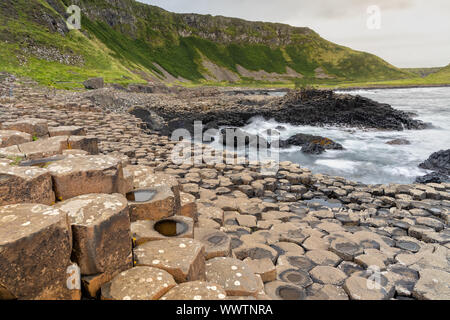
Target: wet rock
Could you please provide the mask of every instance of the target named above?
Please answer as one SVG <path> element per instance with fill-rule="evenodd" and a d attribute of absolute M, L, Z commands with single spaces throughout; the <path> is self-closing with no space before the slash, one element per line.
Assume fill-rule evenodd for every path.
<path fill-rule="evenodd" d="M 344 272 L 347 276 L 350 276 L 354 274 L 365 270 L 359 265 L 355 263 L 347 261 L 343 261 L 340 265 L 339 263 L 338 269 L 339 269 Z"/>
<path fill-rule="evenodd" d="M 280 142 L 280 148 L 286 148 L 290 146 L 300 146 L 304 147 L 309 146 L 309 148 L 314 148 L 314 146 L 318 146 L 323 147 L 319 149 L 339 150 L 343 150 L 343 146 L 340 144 L 335 142 L 330 139 L 319 136 L 315 136 L 307 134 L 296 134 L 288 139 Z"/>
<path fill-rule="evenodd" d="M 178 283 L 205 279 L 205 269 L 204 246 L 201 242 L 190 239 L 171 239 L 169 240 L 164 240 L 148 242 L 142 245 L 138 246 L 134 249 L 134 255 L 137 266 L 149 266 L 165 270 L 171 274 Z"/>
<path fill-rule="evenodd" d="M 450 149 L 448 150 L 442 150 L 438 152 L 432 154 L 426 161 L 419 165 L 419 167 L 424 169 L 431 170 L 441 173 L 441 174 L 450 175 Z"/>
<path fill-rule="evenodd" d="M 223 287 L 229 296 L 257 296 L 259 289 L 258 279 L 247 264 L 239 260 L 231 258 L 215 258 L 210 260 L 206 264 L 206 277 L 208 282 L 216 283 Z"/>
<path fill-rule="evenodd" d="M 298 225 L 296 225 L 292 223 L 282 223 L 284 224 L 280 224 L 273 226 L 271 230 L 275 231 L 275 232 L 279 233 L 280 239 L 280 241 L 290 242 L 298 244 L 302 244 L 306 239 L 308 236 L 303 233 L 302 232 L 299 228 Z"/>
<path fill-rule="evenodd" d="M 58 299 L 73 299 L 72 293 L 79 297 L 79 274 L 73 274 L 69 268 L 72 264 L 70 258 L 72 249 L 71 232 L 66 213 L 48 206 L 37 204 L 20 204 L 0 207 L 0 281 L 1 285 L 0 298 L 49 300 Z M 70 276 L 70 281 L 75 280 L 73 291 L 67 288 L 67 283 Z"/>
<path fill-rule="evenodd" d="M 390 141 L 389 141 L 385 144 L 394 145 L 409 145 L 411 144 L 410 141 L 409 141 L 405 139 L 395 139 Z"/>
<path fill-rule="evenodd" d="M 289 267 L 307 272 L 308 272 L 318 265 L 306 256 L 299 256 L 283 255 L 278 258 L 277 266 Z"/>
<path fill-rule="evenodd" d="M 129 113 L 144 121 L 147 125 L 148 129 L 160 132 L 164 134 L 170 134 L 167 125 L 162 117 L 161 117 L 156 113 L 144 107 L 140 106 L 134 106 L 128 110 Z"/>
<path fill-rule="evenodd" d="M 276 300 L 291 300 L 289 301 L 298 300 L 306 300 L 306 293 L 304 289 L 300 287 L 296 286 L 292 284 L 280 281 L 274 281 L 265 284 L 265 290 L 267 294 L 271 299 Z"/>
<path fill-rule="evenodd" d="M 224 128 L 220 132 L 219 142 L 230 147 L 244 147 L 249 146 L 253 148 L 260 148 L 258 147 L 268 148 L 269 146 L 267 140 L 260 136 L 251 134 L 242 130 L 238 128 Z"/>
<path fill-rule="evenodd" d="M 122 189 L 124 185 L 123 171 L 121 163 L 117 158 L 106 156 L 78 156 L 69 158 L 51 163 L 47 168 L 51 175 L 53 180 L 56 198 L 60 200 L 66 200 L 83 194 L 100 193 L 106 194 L 119 193 L 123 193 Z"/>
<path fill-rule="evenodd" d="M 301 150 L 303 153 L 310 154 L 318 155 L 321 154 L 325 152 L 325 148 L 322 146 L 318 144 L 310 143 L 310 144 L 303 146 Z"/>
<path fill-rule="evenodd" d="M 293 256 L 303 256 L 305 252 L 305 250 L 300 246 L 294 243 L 284 242 L 277 242 L 271 245 L 275 250 L 277 250 L 280 256 L 284 255 Z"/>
<path fill-rule="evenodd" d="M 395 246 L 403 250 L 409 251 L 413 253 L 418 253 L 421 247 L 417 242 L 418 241 L 411 241 L 413 240 L 417 240 L 413 238 L 409 238 L 412 240 L 407 239 L 407 237 L 402 237 L 404 238 L 398 239 L 396 241 Z"/>
<path fill-rule="evenodd" d="M 426 234 L 434 231 L 432 228 L 421 225 L 417 225 L 415 226 L 411 226 L 408 230 L 408 235 L 415 238 L 419 240 L 423 240 L 422 239 Z"/>
<path fill-rule="evenodd" d="M 5 205 L 21 203 L 39 203 L 47 205 L 52 205 L 55 200 L 55 195 L 52 186 L 52 178 L 48 170 L 32 167 L 20 167 L 7 165 L 5 166 L 0 166 L 0 205 Z"/>
<path fill-rule="evenodd" d="M 444 229 L 445 225 L 440 221 L 436 219 L 432 218 L 424 217 L 420 217 L 416 219 L 416 223 L 420 225 L 423 225 L 432 228 L 436 231 L 438 232 Z"/>
<path fill-rule="evenodd" d="M 110 283 L 106 284 L 102 287 L 102 300 L 157 300 L 165 294 L 171 289 L 176 286 L 176 283 L 171 275 L 165 271 L 160 269 L 143 266 L 141 267 L 136 267 L 123 272 L 116 276 Z"/>
<path fill-rule="evenodd" d="M 302 288 L 306 288 L 313 284 L 313 281 L 308 273 L 305 271 L 297 269 L 291 267 L 277 266 L 276 271 L 277 269 L 277 279 L 281 281 L 295 285 Z"/>
<path fill-rule="evenodd" d="M 238 259 L 243 260 L 247 258 L 250 258 L 255 260 L 268 258 L 275 262 L 278 256 L 278 252 L 270 246 L 258 243 L 245 243 L 245 244 L 233 250 L 233 253 Z"/>
<path fill-rule="evenodd" d="M 205 259 L 207 260 L 218 257 L 228 257 L 231 252 L 231 240 L 230 236 L 223 232 L 215 229 L 205 228 L 195 228 L 194 236 L 196 240 L 201 241 L 205 246 Z"/>
<path fill-rule="evenodd" d="M 206 300 L 210 301 L 213 300 L 224 300 L 226 297 L 226 293 L 224 289 L 217 284 L 199 281 L 192 281 L 194 282 L 183 283 L 170 290 L 170 291 L 161 298 L 161 300 L 187 300 L 191 301 Z"/>
<path fill-rule="evenodd" d="M 411 296 L 414 287 L 416 283 L 419 279 L 419 274 L 417 271 L 413 270 L 401 265 L 391 265 L 387 268 L 388 272 L 385 275 L 389 282 L 393 283 L 398 296 L 407 296 L 407 297 Z"/>
<path fill-rule="evenodd" d="M 417 183 L 423 184 L 434 183 L 441 183 L 449 181 L 449 179 L 450 179 L 448 175 L 442 174 L 438 172 L 434 172 L 432 173 L 431 173 L 421 177 L 417 177 L 415 181 Z"/>
<path fill-rule="evenodd" d="M 57 204 L 55 208 L 60 210 L 68 214 L 73 234 L 73 251 L 72 256 L 76 261 L 80 267 L 82 275 L 93 275 L 105 272 L 114 272 L 118 270 L 122 270 L 132 266 L 131 255 L 131 245 L 129 211 L 126 198 L 119 194 L 92 194 L 79 196 Z"/>

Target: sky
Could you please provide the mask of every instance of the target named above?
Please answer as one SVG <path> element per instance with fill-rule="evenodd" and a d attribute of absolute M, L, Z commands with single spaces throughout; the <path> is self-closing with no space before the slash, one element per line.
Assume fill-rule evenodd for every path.
<path fill-rule="evenodd" d="M 450 61 L 450 0 L 444 0 L 139 0 L 139 1 L 161 7 L 169 11 L 180 13 L 193 13 L 217 15 L 241 18 L 254 21 L 279 22 L 301 27 L 308 27 L 319 33 L 322 37 L 335 43 L 375 54 L 398 67 L 438 67 L 448 65 Z"/>

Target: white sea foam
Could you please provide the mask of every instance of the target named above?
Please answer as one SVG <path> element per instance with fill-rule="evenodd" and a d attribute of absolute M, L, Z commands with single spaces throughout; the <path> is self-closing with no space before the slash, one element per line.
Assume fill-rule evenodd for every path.
<path fill-rule="evenodd" d="M 274 129 L 279 126 L 283 126 L 285 130 L 280 130 L 281 139 L 286 139 L 298 133 L 303 133 L 327 137 L 343 145 L 346 149 L 342 151 L 330 151 L 318 156 L 302 154 L 299 147 L 291 147 L 281 152 L 281 161 L 288 160 L 309 168 L 315 173 L 323 173 L 333 175 L 343 176 L 349 179 L 366 183 L 412 183 L 416 177 L 428 173 L 417 166 L 436 151 L 450 149 L 450 88 L 384 89 L 343 92 L 355 95 L 359 94 L 383 103 L 387 103 L 400 110 L 417 114 L 419 120 L 433 124 L 434 127 L 426 130 L 408 130 L 397 132 L 371 130 L 363 131 L 357 129 L 347 128 L 300 126 L 294 126 L 277 122 L 273 120 L 266 121 L 260 117 L 255 118 L 243 129 L 253 134 L 260 134 L 264 136 L 267 129 Z M 409 145 L 389 145 L 385 143 L 395 139 L 406 139 L 412 143 Z"/>
<path fill-rule="evenodd" d="M 349 172 L 354 172 L 356 171 L 359 164 L 358 162 L 347 160 L 342 160 L 334 159 L 332 160 L 317 160 L 316 163 L 318 165 L 322 165 L 336 169 Z"/>

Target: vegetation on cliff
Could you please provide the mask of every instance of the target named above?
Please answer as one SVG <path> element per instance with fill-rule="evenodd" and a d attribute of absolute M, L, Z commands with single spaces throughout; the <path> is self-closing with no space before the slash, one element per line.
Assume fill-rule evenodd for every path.
<path fill-rule="evenodd" d="M 124 84 L 150 80 L 194 84 L 215 84 L 233 82 L 240 84 L 278 84 L 293 83 L 299 79 L 310 84 L 332 84 L 374 81 L 404 81 L 418 76 L 409 71 L 398 69 L 376 56 L 334 44 L 322 38 L 311 29 L 294 27 L 282 24 L 244 21 L 240 19 L 192 14 L 175 14 L 156 7 L 129 0 L 3 0 L 0 6 L 0 69 L 32 78 L 43 84 L 67 88 L 80 87 L 82 81 L 90 77 L 101 76 L 108 82 Z M 82 8 L 82 30 L 69 30 L 64 21 L 70 16 L 65 11 L 73 2 Z"/>

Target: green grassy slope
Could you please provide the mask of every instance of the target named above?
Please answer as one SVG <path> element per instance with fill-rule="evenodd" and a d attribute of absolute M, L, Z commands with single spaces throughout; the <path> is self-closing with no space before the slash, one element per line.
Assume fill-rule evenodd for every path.
<path fill-rule="evenodd" d="M 202 59 L 206 58 L 218 66 L 237 74 L 239 65 L 251 71 L 265 71 L 271 73 L 285 74 L 287 66 L 303 75 L 306 83 L 329 84 L 374 81 L 403 81 L 415 77 L 413 73 L 399 69 L 371 54 L 360 52 L 329 42 L 308 28 L 296 28 L 281 24 L 254 22 L 231 18 L 189 14 L 174 14 L 157 7 L 147 5 L 131 0 L 79 0 L 75 2 L 83 9 L 82 29 L 69 31 L 65 26 L 66 8 L 73 0 L 3 0 L 0 4 L 0 69 L 33 78 L 42 84 L 67 88 L 79 87 L 81 81 L 94 76 L 103 76 L 106 82 L 122 83 L 145 82 L 146 76 L 163 78 L 163 74 L 154 64 L 159 65 L 174 77 L 187 79 L 193 84 L 207 84 L 204 74 L 209 72 L 202 66 Z M 240 84 L 263 84 L 263 81 L 241 76 Z M 322 80 L 318 77 L 318 67 L 321 73 L 330 77 Z"/>
<path fill-rule="evenodd" d="M 433 74 L 438 72 L 443 68 L 441 67 L 432 67 L 430 68 L 402 68 L 404 71 L 413 73 L 420 77 L 425 77 L 431 74 Z"/>
<path fill-rule="evenodd" d="M 439 70 L 438 72 L 428 75 L 425 79 L 429 82 L 441 83 L 450 84 L 450 63 L 449 65 Z"/>

